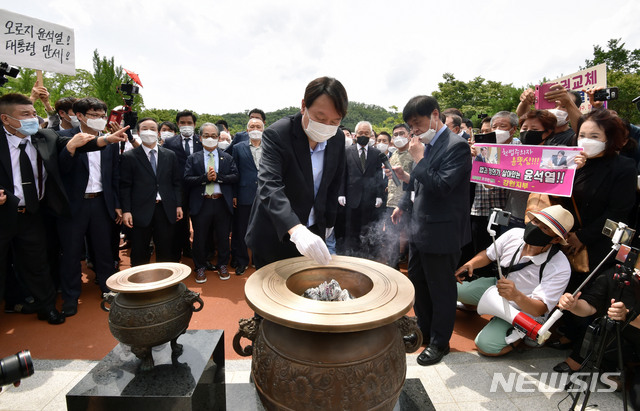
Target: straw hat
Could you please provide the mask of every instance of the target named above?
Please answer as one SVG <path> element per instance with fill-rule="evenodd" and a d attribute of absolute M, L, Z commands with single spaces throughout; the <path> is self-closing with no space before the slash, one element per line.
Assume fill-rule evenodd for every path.
<path fill-rule="evenodd" d="M 574 219 L 571 213 L 560 205 L 552 205 L 554 206 L 547 207 L 539 211 L 529 211 L 528 213 L 532 218 L 534 217 L 543 223 L 548 227 L 558 236 L 562 238 L 561 245 L 567 245 L 566 238 L 574 223 Z"/>

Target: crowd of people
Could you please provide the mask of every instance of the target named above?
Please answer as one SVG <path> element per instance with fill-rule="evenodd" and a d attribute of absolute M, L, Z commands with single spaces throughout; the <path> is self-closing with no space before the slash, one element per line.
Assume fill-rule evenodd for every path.
<path fill-rule="evenodd" d="M 130 247 L 131 266 L 148 263 L 154 253 L 156 262 L 176 262 L 192 257 L 196 283 L 206 283 L 208 271 L 216 271 L 220 281 L 244 274 L 251 263 L 258 268 L 276 260 L 302 254 L 326 264 L 334 253 L 372 259 L 398 269 L 404 262 L 416 293 L 414 309 L 427 346 L 417 358 L 421 365 L 437 364 L 448 352 L 457 309 L 472 309 L 492 287 L 515 308 L 542 322 L 558 302 L 575 315 L 565 315 L 557 348 L 580 344 L 590 317 L 610 306 L 622 320 L 637 301 L 627 296 L 622 309 L 595 292 L 584 305 L 567 296 L 608 254 L 612 241 L 600 233 L 607 218 L 636 227 L 638 210 L 637 191 L 640 129 L 593 100 L 593 90 L 582 93 L 594 108 L 584 115 L 578 110 L 584 96 L 555 85 L 544 98 L 556 102 L 556 109 L 535 110 L 533 90 L 526 90 L 514 111 L 501 111 L 482 119 L 479 130 L 456 108 L 442 109 L 432 96 L 415 96 L 404 106 L 403 121 L 389 132 L 377 130 L 364 118 L 352 130 L 340 125 L 347 112 L 347 93 L 338 81 L 324 76 L 309 83 L 299 113 L 267 125 L 264 111 L 255 108 L 249 114 L 246 130 L 232 136 L 225 121 L 199 124 L 194 112 L 180 111 L 173 122 L 142 118 L 132 127 L 107 122 L 109 108 L 94 97 L 62 98 L 51 107 L 45 87 L 34 87 L 31 97 L 11 93 L 0 97 L 0 223 L 0 296 L 5 295 L 5 312 L 32 312 L 51 324 L 59 324 L 77 312 L 81 288 L 81 261 L 87 259 L 94 271 L 100 292 L 107 293 L 106 279 L 118 270 L 120 248 Z M 472 161 L 493 162 L 489 151 L 474 144 L 492 132 L 497 144 L 517 144 L 583 148 L 575 158 L 576 171 L 572 197 L 550 197 L 548 205 L 532 210 L 530 193 L 470 182 Z M 476 336 L 477 350 L 486 355 L 504 355 L 522 340 L 508 322 L 496 317 Z M 493 208 L 510 212 L 511 219 L 494 244 L 486 229 Z M 635 360 L 640 350 L 637 319 L 632 322 L 637 331 L 624 334 Z M 572 373 L 582 366 L 577 353 L 557 369 Z M 32 103 L 42 98 L 50 118 L 38 120 Z M 550 160 L 550 167 L 567 166 L 564 150 Z M 610 276 L 614 260 L 606 260 L 599 276 Z M 498 258 L 507 276 L 497 278 L 495 262 Z M 62 311 L 55 307 L 57 290 L 62 293 Z M 573 261 L 586 252 L 583 267 Z"/>

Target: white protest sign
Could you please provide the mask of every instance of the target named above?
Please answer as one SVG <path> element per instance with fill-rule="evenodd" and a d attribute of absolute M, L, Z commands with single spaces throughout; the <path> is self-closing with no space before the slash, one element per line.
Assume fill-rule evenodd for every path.
<path fill-rule="evenodd" d="M 75 51 L 74 29 L 27 16 L 5 10 L 0 9 L 0 61 L 11 65 L 70 75 L 75 75 Z"/>
<path fill-rule="evenodd" d="M 568 90 L 575 90 L 581 93 L 583 102 L 579 108 L 582 113 L 589 112 L 592 108 L 586 95 L 581 91 L 584 89 L 590 89 L 596 87 L 607 88 L 606 64 L 603 63 L 551 81 L 548 83 L 558 83 L 565 87 Z"/>

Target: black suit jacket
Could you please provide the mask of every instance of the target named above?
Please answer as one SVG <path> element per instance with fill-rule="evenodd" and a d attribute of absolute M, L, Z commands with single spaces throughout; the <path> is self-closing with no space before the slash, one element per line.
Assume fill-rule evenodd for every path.
<path fill-rule="evenodd" d="M 35 135 L 31 136 L 31 140 L 43 162 L 43 166 L 47 172 L 47 176 L 45 184 L 45 194 L 43 202 L 59 215 L 70 216 L 69 201 L 60 175 L 58 159 L 59 154 L 62 150 L 66 151 L 66 145 L 71 138 L 58 135 L 54 130 L 40 129 Z M 4 189 L 10 200 L 0 207 L 0 226 L 8 229 L 16 225 L 18 199 L 13 195 L 14 190 L 13 173 L 8 143 L 4 128 L 0 126 L 0 189 Z M 76 150 L 76 153 L 96 150 L 100 149 L 94 139 Z"/>
<path fill-rule="evenodd" d="M 248 140 L 236 145 L 233 151 L 233 156 L 237 169 L 238 167 L 239 180 L 235 187 L 235 196 L 238 200 L 238 205 L 251 205 L 255 199 L 258 183 L 258 169 L 255 165 Z"/>
<path fill-rule="evenodd" d="M 343 182 L 339 194 L 346 197 L 346 206 L 349 208 L 358 208 L 361 204 L 366 207 L 374 208 L 376 198 L 383 198 L 384 194 L 384 182 L 381 169 L 382 163 L 380 160 L 380 151 L 374 147 L 368 147 L 365 168 L 363 171 L 360 159 L 360 145 L 354 144 L 345 149 L 346 165 Z"/>
<path fill-rule="evenodd" d="M 142 144 L 136 148 L 125 152 L 121 157 L 120 184 L 120 199 L 123 212 L 131 212 L 133 217 L 133 224 L 146 228 L 151 222 L 156 202 L 156 193 L 159 192 L 162 199 L 162 206 L 170 222 L 176 222 L 176 208 L 182 206 L 182 177 L 176 156 L 174 152 L 157 145 L 158 154 L 157 167 L 157 177 L 154 173 L 148 158 L 143 149 Z"/>
<path fill-rule="evenodd" d="M 184 144 L 182 136 L 178 134 L 165 140 L 162 147 L 168 149 L 172 151 L 176 154 L 180 170 L 181 176 L 184 174 L 185 167 L 188 156 L 184 150 Z M 191 154 L 203 150 L 202 144 L 198 135 L 194 133 L 194 134 L 191 138 Z"/>
<path fill-rule="evenodd" d="M 205 164 L 204 156 L 202 152 L 196 152 L 188 157 L 185 168 L 184 179 L 185 185 L 189 191 L 190 215 L 197 215 L 201 208 L 203 201 L 203 195 L 205 194 L 206 186 L 209 182 L 207 178 L 207 168 Z M 238 171 L 232 157 L 220 149 L 216 149 L 218 153 L 218 170 L 216 178 L 213 182 L 219 183 L 226 204 L 231 214 L 233 214 L 233 186 L 238 180 Z"/>
<path fill-rule="evenodd" d="M 70 210 L 72 215 L 75 215 L 79 209 L 83 200 L 89 177 L 89 163 L 87 153 L 77 153 L 73 156 L 66 150 L 62 150 L 59 155 L 60 168 L 63 183 L 70 202 Z M 121 208 L 119 198 L 119 144 L 110 144 L 101 151 L 101 177 L 104 201 L 111 218 L 115 220 L 115 208 Z M 80 128 L 74 128 L 58 133 L 63 136 L 72 136 L 80 132 Z"/>
<path fill-rule="evenodd" d="M 418 162 L 412 171 L 410 185 L 415 191 L 415 199 L 412 206 L 410 190 L 406 192 L 398 207 L 404 210 L 411 210 L 410 239 L 418 248 L 420 252 L 438 254 L 448 254 L 457 252 L 470 241 L 469 185 L 472 165 L 468 142 L 445 127 L 444 131 L 435 142 L 427 157 Z"/>
<path fill-rule="evenodd" d="M 235 146 L 243 142 L 251 140 L 250 139 L 247 131 L 243 131 L 235 134 L 229 147 L 226 151 L 233 155 L 233 151 L 235 150 Z"/>
<path fill-rule="evenodd" d="M 258 176 L 258 190 L 253 204 L 246 238 L 247 244 L 255 254 L 259 253 L 265 261 L 277 255 L 290 244 L 288 230 L 298 224 L 306 224 L 312 207 L 314 207 L 317 227 L 323 235 L 326 227 L 334 227 L 337 208 L 337 195 L 343 176 L 345 160 L 344 151 L 344 135 L 340 129 L 336 135 L 328 140 L 325 149 L 322 180 L 317 195 L 314 200 L 313 178 L 308 137 L 303 130 L 301 123 L 302 114 L 298 114 L 281 119 L 264 131 L 262 142 L 263 151 Z"/>

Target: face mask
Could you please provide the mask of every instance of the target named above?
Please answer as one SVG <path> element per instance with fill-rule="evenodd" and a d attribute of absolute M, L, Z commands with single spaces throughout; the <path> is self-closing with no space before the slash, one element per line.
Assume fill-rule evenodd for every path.
<path fill-rule="evenodd" d="M 511 137 L 510 131 L 508 131 L 496 129 L 494 131 L 496 135 L 496 140 L 497 144 L 502 144 L 509 140 Z"/>
<path fill-rule="evenodd" d="M 549 244 L 554 237 L 548 235 L 543 232 L 539 227 L 535 225 L 531 221 L 526 225 L 523 238 L 526 243 L 530 245 L 535 246 L 543 247 Z"/>
<path fill-rule="evenodd" d="M 389 147 L 388 149 L 389 153 L 393 154 L 394 153 L 398 150 L 397 148 L 392 146 L 393 147 Z"/>
<path fill-rule="evenodd" d="M 433 118 L 431 116 L 430 121 L 430 129 L 425 132 L 419 135 L 418 136 L 421 142 L 425 144 L 429 144 L 435 136 L 436 134 L 436 130 L 431 128 L 432 122 L 433 122 Z"/>
<path fill-rule="evenodd" d="M 80 127 L 80 122 L 77 118 L 77 116 L 69 116 L 70 120 L 70 121 L 72 128 L 79 127 Z"/>
<path fill-rule="evenodd" d="M 567 124 L 568 122 L 567 117 L 568 119 L 568 112 L 562 110 L 556 109 L 549 109 L 548 111 L 556 116 L 557 120 L 557 126 L 563 126 Z"/>
<path fill-rule="evenodd" d="M 230 142 L 226 141 L 220 141 L 218 144 L 218 148 L 225 150 L 230 146 Z"/>
<path fill-rule="evenodd" d="M 257 130 L 253 130 L 253 131 L 248 132 L 250 139 L 255 140 L 261 140 L 262 136 L 262 131 Z"/>
<path fill-rule="evenodd" d="M 322 142 L 326 141 L 332 137 L 337 133 L 338 126 L 329 125 L 313 121 L 310 117 L 307 108 L 306 113 L 309 121 L 307 126 L 304 130 L 308 137 L 312 140 L 316 142 Z"/>
<path fill-rule="evenodd" d="M 352 138 L 349 138 L 345 137 L 345 148 L 350 146 L 354 143 L 353 142 Z"/>
<path fill-rule="evenodd" d="M 187 137 L 189 137 L 193 136 L 194 132 L 194 127 L 192 126 L 181 126 L 179 129 L 182 136 Z"/>
<path fill-rule="evenodd" d="M 405 137 L 398 136 L 393 138 L 393 145 L 394 143 L 395 147 L 400 148 L 404 147 L 408 142 L 408 139 Z"/>
<path fill-rule="evenodd" d="M 356 136 L 357 143 L 361 146 L 367 146 L 369 143 L 371 141 L 369 137 L 365 136 L 358 136 L 357 138 Z"/>
<path fill-rule="evenodd" d="M 215 148 L 218 144 L 218 139 L 215 139 L 211 137 L 207 138 L 202 139 L 202 143 L 205 148 L 209 148 L 210 149 Z"/>
<path fill-rule="evenodd" d="M 164 141 L 169 138 L 174 136 L 174 133 L 170 131 L 164 131 L 160 133 L 160 138 L 161 136 L 162 141 Z"/>
<path fill-rule="evenodd" d="M 147 144 L 151 145 L 149 144 L 157 143 L 157 132 L 156 132 L 152 130 L 143 130 L 138 133 L 138 134 L 141 139 L 143 143 Z"/>
<path fill-rule="evenodd" d="M 376 143 L 376 148 L 382 152 L 384 153 L 388 150 L 389 146 L 388 144 L 382 143 L 378 143 L 377 145 Z"/>
<path fill-rule="evenodd" d="M 544 131 L 529 130 L 525 131 L 520 131 L 520 139 L 523 144 L 528 145 L 538 145 L 543 142 L 542 136 L 544 133 Z"/>
<path fill-rule="evenodd" d="M 87 118 L 86 123 L 87 126 L 92 129 L 96 131 L 103 131 L 107 123 L 107 120 L 102 118 L 90 119 L 92 118 Z"/>
<path fill-rule="evenodd" d="M 577 145 L 582 148 L 589 159 L 598 155 L 604 151 L 606 147 L 606 143 L 598 140 L 587 138 L 579 138 Z"/>
<path fill-rule="evenodd" d="M 7 116 L 20 122 L 21 126 L 15 130 L 26 136 L 30 136 L 37 133 L 39 128 L 39 123 L 37 118 L 21 119 L 17 119 L 13 117 Z"/>

